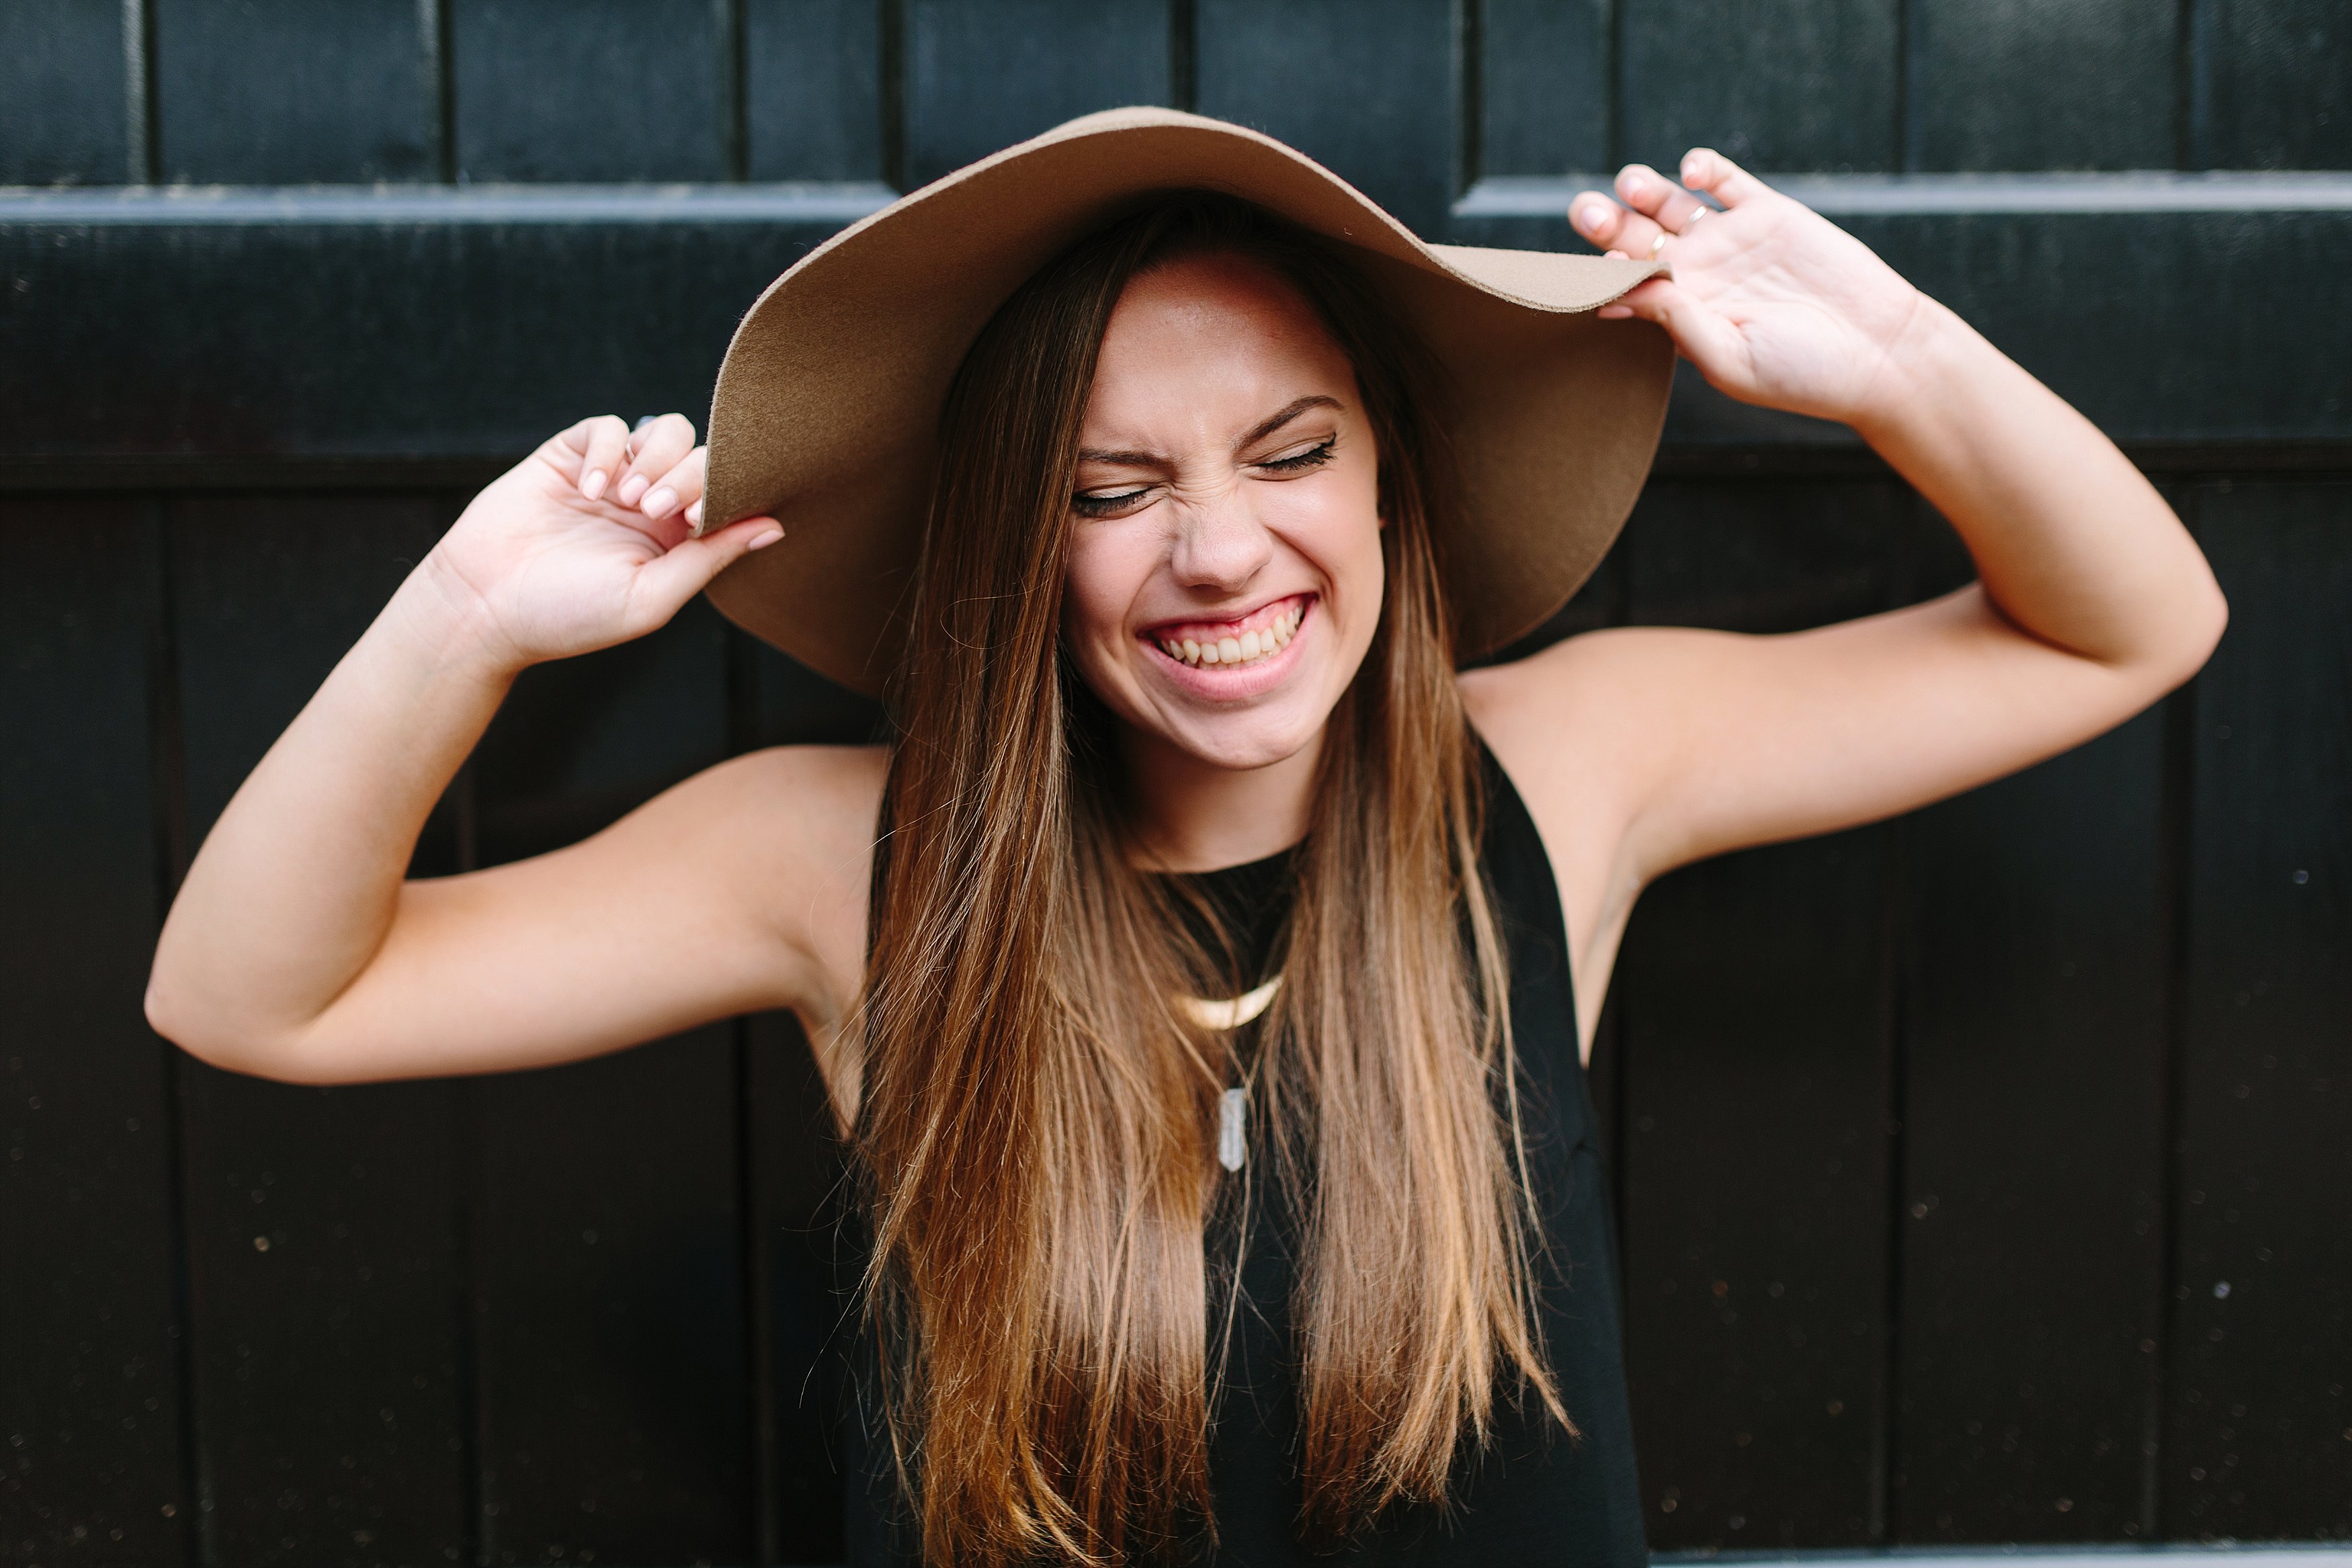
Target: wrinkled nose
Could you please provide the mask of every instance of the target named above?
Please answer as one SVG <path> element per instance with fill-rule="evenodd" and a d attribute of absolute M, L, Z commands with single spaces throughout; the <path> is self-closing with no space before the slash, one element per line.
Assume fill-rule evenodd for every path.
<path fill-rule="evenodd" d="M 1180 506 L 1178 529 L 1171 556 L 1171 568 L 1184 586 L 1223 594 L 1242 591 L 1273 557 L 1273 538 L 1245 502 L 1243 486 L 1231 486 L 1218 494 Z"/>

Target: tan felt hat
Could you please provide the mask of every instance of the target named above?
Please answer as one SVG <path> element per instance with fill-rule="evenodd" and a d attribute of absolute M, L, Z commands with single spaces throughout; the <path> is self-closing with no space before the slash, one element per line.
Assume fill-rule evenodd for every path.
<path fill-rule="evenodd" d="M 902 608 L 928 506 L 939 423 L 950 381 L 983 325 L 1016 287 L 1061 250 L 1157 190 L 1207 189 L 1239 196 L 1345 245 L 1435 352 L 1452 379 L 1454 434 L 1465 494 L 1464 535 L 1445 541 L 1449 596 L 1465 659 L 1494 650 L 1541 623 L 1585 580 L 1622 526 L 1647 474 L 1665 412 L 1675 355 L 1665 332 L 1640 320 L 1601 321 L 1591 313 L 1663 267 L 1655 262 L 1425 244 L 1338 176 L 1278 141 L 1239 126 L 1169 110 L 1133 107 L 1087 115 L 943 177 L 844 230 L 793 266 L 762 294 L 739 326 L 720 369 L 709 422 L 705 529 L 765 512 L 782 523 L 784 538 L 730 568 L 708 591 L 729 618 L 829 677 L 866 694 L 880 692 L 904 645 Z"/>

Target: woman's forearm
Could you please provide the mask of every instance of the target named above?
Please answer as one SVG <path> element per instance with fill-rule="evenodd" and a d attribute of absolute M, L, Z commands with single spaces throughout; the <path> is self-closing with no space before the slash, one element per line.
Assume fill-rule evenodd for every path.
<path fill-rule="evenodd" d="M 485 949 L 513 939 L 519 912 L 484 895 L 485 876 L 457 900 L 403 896 L 402 883 L 423 824 L 523 667 L 612 646 L 655 631 L 733 559 L 782 536 L 772 518 L 751 517 L 696 538 L 706 456 L 689 422 L 673 413 L 633 430 L 617 418 L 597 415 L 554 436 L 477 496 L 239 789 L 198 853 L 165 924 L 149 988 L 148 1016 L 161 1032 L 215 1064 L 317 1082 L 563 1059 L 530 1020 L 467 1032 L 456 1020 L 483 996 Z M 541 987 L 595 945 L 562 932 L 532 957 Z M 673 1015 L 699 1017 L 708 998 L 654 998 L 654 1028 Z M 572 1031 L 598 1050 L 594 1018 Z M 425 904 L 438 904 L 442 918 L 419 918 Z"/>
<path fill-rule="evenodd" d="M 2026 636 L 2129 677 L 2132 689 L 2151 697 L 2190 675 L 2219 636 L 2226 609 L 2199 550 L 2158 494 L 2096 428 L 1949 311 L 1916 290 L 1858 240 L 1708 149 L 1685 155 L 1679 186 L 1642 164 L 1620 172 L 1616 203 L 1596 192 L 1579 194 L 1570 209 L 1579 230 L 1616 255 L 1665 255 L 1674 267 L 1599 310 L 1601 318 L 1635 316 L 1662 324 L 1714 387 L 1749 403 L 1849 423 L 1955 525 L 1976 559 L 1990 602 Z"/>
<path fill-rule="evenodd" d="M 2097 428 L 1947 308 L 1922 297 L 1914 327 L 1906 332 L 1854 424 L 1866 440 L 1953 524 L 1976 561 L 1987 594 L 2006 618 L 2025 632 L 2063 651 L 2147 678 L 2154 692 L 2168 689 L 2197 669 L 2220 634 L 2227 610 L 2201 553 L 2161 496 Z"/>
<path fill-rule="evenodd" d="M 219 1065 L 267 1072 L 369 964 L 392 925 L 402 881 L 426 817 L 490 720 L 517 671 L 465 593 L 430 556 L 402 587 L 232 799 L 195 857 L 163 928 L 148 991 L 148 1016 L 161 1032 Z"/>

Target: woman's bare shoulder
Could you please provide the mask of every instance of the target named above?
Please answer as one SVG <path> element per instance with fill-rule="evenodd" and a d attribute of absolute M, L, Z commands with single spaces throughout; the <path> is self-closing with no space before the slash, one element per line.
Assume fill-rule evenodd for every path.
<path fill-rule="evenodd" d="M 1673 701 L 1673 668 L 1685 660 L 1690 647 L 1680 633 L 1643 628 L 1595 632 L 1566 639 L 1526 658 L 1463 673 L 1458 683 L 1472 723 L 1524 800 L 1552 864 L 1574 946 L 1571 956 L 1587 1046 L 1621 932 L 1642 883 L 1628 857 L 1628 824 L 1642 800 L 1645 779 L 1656 767 L 1660 727 L 1649 721 Z"/>
<path fill-rule="evenodd" d="M 1645 712 L 1654 719 L 1711 634 L 1647 627 L 1601 630 L 1571 636 L 1520 659 L 1465 671 L 1457 679 L 1474 723 L 1522 790 L 1548 794 L 1601 787 L 1631 759 L 1626 747 L 1638 743 Z"/>
<path fill-rule="evenodd" d="M 1618 627 L 1576 634 L 1518 660 L 1465 672 L 1458 680 L 1470 716 L 1547 832 L 1575 840 L 1574 859 L 1591 861 L 1602 875 L 1620 877 L 1620 842 L 1634 817 L 1687 759 L 1692 731 L 1705 727 L 1706 709 L 1748 659 L 1757 640 L 1717 632 L 1670 627 Z"/>
<path fill-rule="evenodd" d="M 708 768 L 682 788 L 694 791 L 709 810 L 748 832 L 801 837 L 816 828 L 854 831 L 871 841 L 889 763 L 889 748 L 880 746 L 782 745 L 750 752 Z"/>
<path fill-rule="evenodd" d="M 817 995 L 804 997 L 806 1009 L 824 1017 L 845 1006 L 862 978 L 866 909 L 876 831 L 890 759 L 884 747 L 780 746 L 751 752 L 713 766 L 671 789 L 639 812 L 642 852 L 690 855 L 710 882 L 715 904 L 756 921 L 796 956 L 814 963 Z"/>
<path fill-rule="evenodd" d="M 854 886 L 861 919 L 890 753 L 882 746 L 779 746 L 749 753 L 713 767 L 681 789 L 693 796 L 680 804 L 707 817 L 706 826 L 736 850 L 726 862 L 770 894 L 778 893 L 777 873 L 787 873 L 784 883 L 827 894 Z M 848 913 L 835 908 L 828 917 Z"/>

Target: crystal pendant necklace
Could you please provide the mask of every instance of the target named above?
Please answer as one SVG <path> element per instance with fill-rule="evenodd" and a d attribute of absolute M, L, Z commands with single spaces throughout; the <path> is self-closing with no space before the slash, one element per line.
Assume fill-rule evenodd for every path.
<path fill-rule="evenodd" d="M 1278 993 L 1282 977 L 1278 975 L 1239 998 L 1213 1000 L 1186 997 L 1178 999 L 1189 1018 L 1204 1029 L 1230 1032 L 1258 1019 Z M 1240 1171 L 1246 1160 L 1249 1091 L 1256 1070 L 1255 1061 L 1240 1085 L 1224 1090 L 1220 1102 L 1217 1149 L 1218 1162 L 1228 1173 Z"/>

